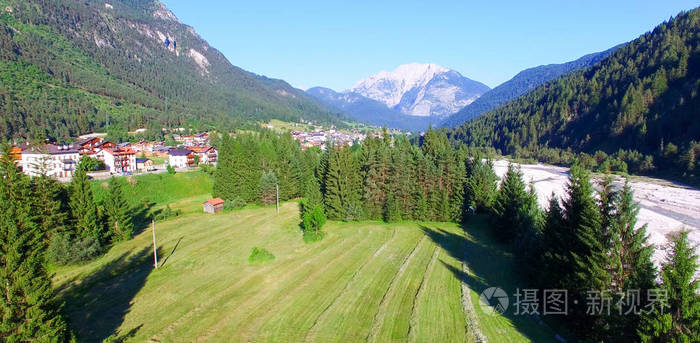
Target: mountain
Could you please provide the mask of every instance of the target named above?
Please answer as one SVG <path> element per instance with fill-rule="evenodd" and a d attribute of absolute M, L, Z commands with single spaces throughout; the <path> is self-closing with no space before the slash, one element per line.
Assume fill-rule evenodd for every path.
<path fill-rule="evenodd" d="M 475 100 L 482 94 L 488 91 L 489 87 L 479 82 L 466 78 L 456 71 L 433 64 L 423 64 L 413 63 L 400 66 L 392 72 L 382 71 L 359 82 L 350 91 L 378 101 L 390 108 L 405 114 L 417 116 L 444 116 L 454 113 Z"/>
<path fill-rule="evenodd" d="M 193 28 L 182 23 L 158 0 L 0 0 L 0 136 L 6 138 L 30 137 L 63 140 L 88 132 L 107 129 L 124 131 L 146 126 L 159 133 L 161 127 L 188 126 L 198 128 L 217 126 L 223 129 L 244 126 L 253 126 L 255 122 L 276 118 L 287 120 L 307 119 L 335 123 L 341 120 L 301 91 L 280 80 L 270 79 L 235 67 L 219 52 L 199 36 Z"/>
<path fill-rule="evenodd" d="M 431 124 L 435 125 L 439 123 L 439 119 L 432 117 L 424 117 L 407 115 L 388 107 L 383 103 L 378 101 L 353 92 L 348 92 L 340 93 L 328 88 L 320 87 L 315 87 L 307 90 L 308 94 L 353 120 L 377 126 L 383 126 L 412 131 L 418 131 L 425 130 Z"/>
<path fill-rule="evenodd" d="M 588 54 L 574 61 L 560 64 L 554 64 L 544 65 L 524 70 L 519 73 L 511 79 L 487 92 L 458 112 L 448 117 L 440 126 L 454 127 L 479 116 L 484 113 L 497 108 L 505 103 L 522 95 L 534 89 L 548 81 L 552 80 L 573 71 L 589 67 L 608 56 L 608 55 L 621 46 L 620 45 L 604 51 Z"/>
<path fill-rule="evenodd" d="M 700 121 L 697 116 L 700 105 L 700 8 L 681 14 L 616 50 L 593 66 L 548 82 L 523 96 L 449 131 L 453 138 L 475 146 L 492 146 L 505 153 L 525 157 L 529 156 L 554 161 L 565 158 L 572 152 L 595 153 L 595 161 L 606 159 L 607 154 L 614 155 L 616 162 L 625 161 L 630 171 L 673 176 L 700 182 Z"/>

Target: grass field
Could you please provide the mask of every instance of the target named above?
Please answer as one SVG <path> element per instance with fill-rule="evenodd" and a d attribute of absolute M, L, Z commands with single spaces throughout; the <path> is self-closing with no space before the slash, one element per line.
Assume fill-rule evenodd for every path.
<path fill-rule="evenodd" d="M 467 233 L 455 224 L 435 223 L 412 223 L 388 224 L 371 222 L 353 223 L 330 222 L 323 228 L 327 233 L 322 241 L 306 245 L 298 228 L 298 211 L 295 203 L 285 203 L 277 217 L 273 208 L 253 208 L 212 215 L 191 213 L 157 225 L 159 268 L 154 270 L 150 230 L 114 247 L 103 257 L 87 265 L 64 267 L 55 270 L 54 282 L 59 294 L 66 302 L 65 310 L 81 341 L 101 341 L 109 337 L 124 341 L 183 342 L 199 341 L 228 342 L 472 342 L 473 338 L 467 324 L 462 301 L 462 281 L 470 279 L 463 272 L 464 249 L 482 247 L 481 257 L 470 254 L 469 268 L 479 280 L 513 282 L 504 276 L 512 267 L 507 256 L 484 240 L 483 222 L 475 221 L 473 230 L 467 228 Z M 503 317 L 489 317 L 478 312 L 479 325 L 491 342 L 550 341 L 554 334 L 529 320 L 518 321 Z M 249 263 L 252 247 L 264 248 L 274 255 L 275 259 L 262 263 Z M 180 200 L 177 207 L 198 209 L 205 194 Z M 472 295 L 475 306 L 479 295 Z"/>

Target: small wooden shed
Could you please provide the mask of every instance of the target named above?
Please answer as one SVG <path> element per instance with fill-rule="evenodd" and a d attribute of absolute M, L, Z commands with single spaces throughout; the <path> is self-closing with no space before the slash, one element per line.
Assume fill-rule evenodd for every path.
<path fill-rule="evenodd" d="M 203 211 L 206 213 L 215 213 L 219 212 L 223 210 L 224 200 L 220 198 L 214 198 L 203 203 Z"/>

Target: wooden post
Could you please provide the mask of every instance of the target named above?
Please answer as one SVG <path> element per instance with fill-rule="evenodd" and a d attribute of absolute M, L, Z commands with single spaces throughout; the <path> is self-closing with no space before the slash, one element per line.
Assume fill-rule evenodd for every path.
<path fill-rule="evenodd" d="M 156 241 L 155 226 L 155 222 L 153 219 L 152 223 L 153 243 L 154 262 L 154 266 L 156 270 L 158 267 L 157 248 Z"/>
<path fill-rule="evenodd" d="M 276 212 L 278 216 L 279 214 L 279 186 L 280 185 L 276 184 Z"/>

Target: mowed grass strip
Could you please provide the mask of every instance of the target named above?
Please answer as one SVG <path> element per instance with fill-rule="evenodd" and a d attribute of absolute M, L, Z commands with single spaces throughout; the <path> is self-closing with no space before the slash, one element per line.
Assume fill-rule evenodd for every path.
<path fill-rule="evenodd" d="M 266 319 L 259 331 L 256 341 L 295 342 L 304 341 L 308 333 L 317 322 L 318 318 L 326 311 L 346 288 L 348 284 L 362 267 L 377 251 L 382 250 L 388 240 L 392 235 L 392 231 L 384 227 L 371 226 L 367 234 L 362 235 L 363 239 L 353 251 L 344 258 L 338 261 L 324 273 L 303 288 L 303 292 L 276 307 L 272 316 Z M 360 227 L 354 225 L 338 224 L 343 234 L 355 235 Z M 334 231 L 332 226 L 328 231 Z"/>
<path fill-rule="evenodd" d="M 230 300 L 220 304 L 226 314 L 219 319 L 217 323 L 209 328 L 204 336 L 198 337 L 198 340 L 207 341 L 225 341 L 231 339 L 239 341 L 249 341 L 256 336 L 259 329 L 265 319 L 269 316 L 277 312 L 277 308 L 283 304 L 293 300 L 300 292 L 305 292 L 308 285 L 313 282 L 341 261 L 352 255 L 354 251 L 366 248 L 361 244 L 362 234 L 353 235 L 338 243 L 329 242 L 326 246 L 330 253 L 325 255 L 315 251 L 304 259 L 299 259 L 298 267 L 291 270 L 268 274 L 264 282 L 257 284 L 244 285 L 242 288 L 250 287 L 251 291 L 243 302 Z"/>
<path fill-rule="evenodd" d="M 415 342 L 463 342 L 467 341 L 466 330 L 466 320 L 462 308 L 461 297 L 461 281 L 454 273 L 454 269 L 461 269 L 461 261 L 451 254 L 460 245 L 461 229 L 453 225 L 439 225 L 450 234 L 445 236 L 435 232 L 435 226 L 423 227 L 424 231 L 434 239 L 439 248 L 425 273 L 425 278 L 418 293 L 411 321 L 411 328 L 409 334 L 409 340 Z"/>
<path fill-rule="evenodd" d="M 318 321 L 316 326 L 317 330 L 307 337 L 307 341 L 342 342 L 364 341 L 370 332 L 381 302 L 407 257 L 424 236 L 421 232 L 403 227 L 395 227 L 393 237 L 382 250 L 370 258 L 368 262 L 349 283 L 346 289 Z"/>
<path fill-rule="evenodd" d="M 425 235 L 405 264 L 399 272 L 389 290 L 385 296 L 378 313 L 375 317 L 374 327 L 368 339 L 369 342 L 407 342 L 410 325 L 410 321 L 415 299 L 425 271 L 437 247 Z"/>

